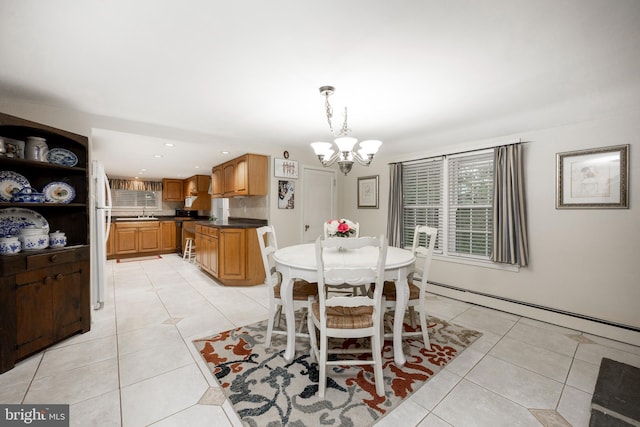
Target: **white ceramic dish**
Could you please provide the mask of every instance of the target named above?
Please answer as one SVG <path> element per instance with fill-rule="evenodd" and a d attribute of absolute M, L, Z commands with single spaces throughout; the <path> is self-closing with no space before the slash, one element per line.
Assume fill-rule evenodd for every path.
<path fill-rule="evenodd" d="M 21 190 L 26 187 L 31 187 L 29 181 L 22 175 L 18 173 L 11 171 L 0 171 L 0 201 L 4 201 L 8 202 L 12 200 L 13 194 Z"/>
<path fill-rule="evenodd" d="M 45 196 L 45 201 L 55 203 L 70 203 L 75 197 L 76 193 L 74 188 L 70 184 L 63 182 L 52 182 L 43 187 L 43 192 Z"/>
<path fill-rule="evenodd" d="M 49 225 L 46 219 L 38 213 L 32 210 L 24 208 L 9 208 L 0 210 L 0 237 L 13 236 L 18 236 L 23 228 L 34 228 L 44 230 L 44 234 L 48 234 L 49 230 Z"/>

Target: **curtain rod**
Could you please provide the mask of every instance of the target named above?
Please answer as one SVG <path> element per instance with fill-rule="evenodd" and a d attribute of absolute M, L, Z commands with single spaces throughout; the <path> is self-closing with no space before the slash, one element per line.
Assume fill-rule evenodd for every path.
<path fill-rule="evenodd" d="M 400 163 L 412 162 L 417 161 L 431 159 L 439 157 L 444 157 L 456 155 L 461 154 L 487 150 L 499 147 L 514 145 L 523 144 L 527 144 L 532 141 L 523 141 L 520 137 L 518 142 L 507 144 L 503 144 L 481 148 L 475 149 L 466 150 L 450 153 L 443 154 L 420 158 L 397 162 L 388 163 L 388 165 Z"/>

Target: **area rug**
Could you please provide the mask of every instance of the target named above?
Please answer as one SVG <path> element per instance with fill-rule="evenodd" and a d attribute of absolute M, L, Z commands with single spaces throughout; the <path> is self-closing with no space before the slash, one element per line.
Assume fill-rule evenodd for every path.
<path fill-rule="evenodd" d="M 299 426 L 320 425 L 343 426 L 364 426 L 371 425 L 394 409 L 399 403 L 413 393 L 479 337 L 481 333 L 455 325 L 434 317 L 428 317 L 431 350 L 425 350 L 422 340 L 407 338 L 403 339 L 403 348 L 408 361 L 401 369 L 394 364 L 392 341 L 385 341 L 383 351 L 383 372 L 385 387 L 385 396 L 376 395 L 372 366 L 336 366 L 328 368 L 327 389 L 324 399 L 317 397 L 319 371 L 316 362 L 310 355 L 308 339 L 297 338 L 294 360 L 289 364 L 283 358 L 286 342 L 286 335 L 274 335 L 270 349 L 265 349 L 266 320 L 193 341 L 196 347 L 216 378 L 226 396 L 245 425 L 252 426 Z M 354 348 L 367 344 L 357 340 L 349 340 L 341 346 Z M 409 324 L 405 321 L 405 329 L 412 330 Z"/>

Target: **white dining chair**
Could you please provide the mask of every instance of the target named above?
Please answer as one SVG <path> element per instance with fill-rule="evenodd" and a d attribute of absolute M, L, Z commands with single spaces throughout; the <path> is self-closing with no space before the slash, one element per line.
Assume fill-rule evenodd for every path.
<path fill-rule="evenodd" d="M 407 308 L 409 312 L 410 321 L 412 328 L 416 328 L 415 310 L 418 309 L 419 315 L 420 331 L 410 332 L 403 332 L 402 337 L 421 336 L 423 339 L 425 349 L 430 349 L 428 330 L 426 318 L 426 287 L 432 258 L 435 246 L 438 229 L 425 226 L 416 226 L 414 233 L 412 251 L 416 259 L 415 265 L 410 274 L 409 279 L 409 296 Z M 396 304 L 396 288 L 394 282 L 384 281 L 384 287 L 385 307 L 387 315 L 391 317 L 394 315 Z M 393 338 L 393 332 L 385 333 L 385 338 Z M 425 242 L 424 246 L 419 245 L 421 240 Z"/>
<path fill-rule="evenodd" d="M 317 239 L 315 244 L 316 260 L 318 275 L 318 301 L 309 301 L 308 326 L 312 350 L 319 366 L 319 397 L 325 397 L 328 367 L 337 366 L 336 371 L 342 370 L 341 365 L 373 365 L 376 393 L 380 396 L 385 396 L 382 369 L 382 346 L 383 286 L 387 247 L 386 239 L 381 235 L 379 238 L 369 237 L 347 239 L 339 238 Z M 339 247 L 344 247 L 349 250 L 371 246 L 377 248 L 377 261 L 370 267 L 353 267 L 345 266 L 335 267 L 325 262 L 327 257 L 334 256 Z M 378 284 L 377 291 L 371 296 L 326 296 L 325 288 L 333 283 L 346 283 L 353 286 L 372 283 Z M 329 337 L 339 339 L 371 337 L 371 347 L 352 349 L 333 349 L 329 347 Z M 372 353 L 371 361 L 357 358 L 338 357 L 339 360 L 329 360 L 328 354 L 348 355 L 358 353 Z M 320 336 L 318 341 L 316 328 Z"/>
<path fill-rule="evenodd" d="M 278 327 L 282 312 L 282 301 L 280 293 L 282 275 L 276 270 L 273 255 L 278 249 L 276 234 L 273 226 L 264 226 L 256 229 L 262 257 L 263 264 L 265 272 L 265 284 L 268 288 L 269 294 L 269 316 L 267 329 L 267 333 L 265 337 L 265 347 L 269 349 L 271 342 L 272 334 L 282 334 L 286 335 L 286 330 L 282 330 L 274 329 L 275 320 L 278 319 Z M 302 310 L 306 312 L 309 302 L 315 300 L 317 296 L 317 287 L 315 283 L 311 283 L 304 280 L 295 280 L 293 288 L 293 305 L 294 311 Z M 305 323 L 306 315 L 300 321 L 300 326 L 295 336 L 301 336 L 308 337 L 308 334 L 302 332 L 302 328 Z M 290 326 L 295 328 L 295 324 Z"/>
<path fill-rule="evenodd" d="M 362 295 L 367 295 L 367 288 L 365 285 L 357 287 L 346 286 L 342 285 L 334 285 L 327 288 L 327 291 L 335 292 L 340 293 L 352 293 L 355 295 L 359 294 Z M 328 231 L 329 221 L 324 222 L 324 239 L 330 238 L 335 236 L 330 235 Z M 351 238 L 359 238 L 359 222 L 353 222 L 355 231 L 355 233 Z M 349 291 L 345 291 L 346 288 Z M 345 238 L 344 236 L 340 238 Z"/>

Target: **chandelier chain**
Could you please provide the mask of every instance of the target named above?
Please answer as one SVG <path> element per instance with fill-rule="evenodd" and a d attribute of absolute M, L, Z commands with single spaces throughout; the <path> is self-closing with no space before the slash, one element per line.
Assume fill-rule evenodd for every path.
<path fill-rule="evenodd" d="M 330 104 L 329 99 L 330 92 L 325 92 L 325 109 L 327 120 L 331 133 L 335 137 L 339 137 L 346 136 L 352 130 L 348 128 L 348 118 L 347 107 L 345 107 L 344 112 L 344 120 L 341 128 L 339 134 L 336 135 L 332 123 L 333 114 L 333 110 Z"/>

